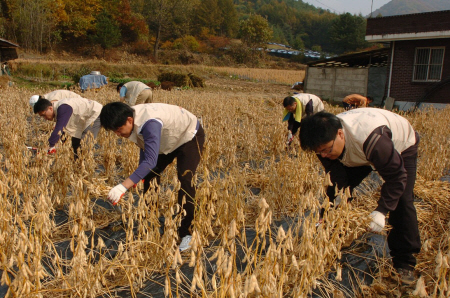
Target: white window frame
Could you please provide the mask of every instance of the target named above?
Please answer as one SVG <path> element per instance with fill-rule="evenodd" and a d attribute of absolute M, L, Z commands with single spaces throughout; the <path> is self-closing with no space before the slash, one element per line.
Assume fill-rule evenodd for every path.
<path fill-rule="evenodd" d="M 415 50 L 414 61 L 413 66 L 413 74 L 412 81 L 415 82 L 437 82 L 441 81 L 444 61 L 445 51 L 445 47 L 417 47 Z M 421 64 L 417 63 L 417 56 L 419 51 L 425 49 L 429 50 L 428 58 L 426 64 L 422 63 Z M 435 50 L 439 50 L 439 49 L 443 50 L 442 55 L 442 60 L 438 63 L 431 64 L 432 51 Z M 431 78 L 430 77 L 430 67 L 433 66 L 440 66 L 440 68 L 439 79 Z M 416 79 L 416 76 L 417 72 L 424 68 L 423 67 L 424 66 L 426 66 L 426 72 L 425 79 Z M 422 66 L 420 69 L 419 70 L 419 66 Z"/>

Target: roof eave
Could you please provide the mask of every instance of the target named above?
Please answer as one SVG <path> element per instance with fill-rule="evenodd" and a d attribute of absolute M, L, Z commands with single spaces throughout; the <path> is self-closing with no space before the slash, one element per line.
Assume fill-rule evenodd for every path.
<path fill-rule="evenodd" d="M 1 38 L 0 39 L 0 45 L 3 45 L 3 47 L 7 47 L 5 45 L 12 47 L 20 47 L 20 46 L 16 44 Z"/>
<path fill-rule="evenodd" d="M 366 35 L 365 40 L 369 42 L 384 42 L 388 41 L 411 40 L 416 40 L 431 39 L 450 38 L 450 29 L 445 31 L 425 32 L 405 33 L 397 34 L 399 33 L 393 34 L 371 35 Z"/>

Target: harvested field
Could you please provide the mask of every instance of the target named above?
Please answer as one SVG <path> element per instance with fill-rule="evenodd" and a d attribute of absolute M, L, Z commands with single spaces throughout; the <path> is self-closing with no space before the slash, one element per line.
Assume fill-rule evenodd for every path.
<path fill-rule="evenodd" d="M 178 185 L 175 164 L 168 167 L 161 178 L 161 187 L 142 196 L 142 184 L 128 192 L 120 202 L 122 213 L 105 201 L 109 189 L 133 172 L 138 163 L 138 147 L 127 140 L 120 141 L 115 134 L 101 130 L 95 144 L 91 142 L 85 143 L 81 158 L 74 162 L 70 142 L 60 145 L 54 157 L 45 154 L 52 123 L 43 121 L 31 113 L 27 100 L 32 94 L 49 92 L 9 87 L 0 93 L 0 272 L 1 276 L 0 296 L 15 297 L 326 297 L 448 297 L 450 277 L 450 184 L 440 180 L 450 169 L 450 109 L 421 111 L 404 114 L 421 136 L 415 194 L 423 249 L 418 255 L 417 271 L 420 277 L 416 286 L 404 287 L 395 279 L 388 256 L 365 260 L 358 245 L 373 236 L 367 233 L 368 218 L 379 196 L 380 181 L 374 175 L 365 180 L 351 204 L 344 203 L 328 214 L 326 223 L 316 228 L 318 209 L 322 206 L 329 207 L 327 200 L 322 200 L 327 180 L 317 159 L 313 154 L 302 152 L 296 139 L 288 152 L 285 147 L 286 124 L 281 122 L 283 98 L 292 93 L 291 84 L 230 79 L 228 75 L 211 77 L 205 80 L 205 88 L 167 91 L 153 90 L 154 101 L 180 105 L 202 118 L 207 138 L 203 158 L 195 178 L 197 192 L 192 249 L 182 254 L 178 252 L 175 236 L 180 219 L 176 211 Z M 96 91 L 87 91 L 83 96 L 104 104 L 119 99 L 113 85 Z M 357 256 L 372 267 L 363 281 L 347 261 L 349 256 Z M 344 109 L 325 104 L 325 110 L 337 113 Z M 28 150 L 26 145 L 41 148 L 36 154 Z M 281 225 L 290 219 L 298 224 Z M 377 236 L 380 243 L 384 244 L 384 237 Z"/>

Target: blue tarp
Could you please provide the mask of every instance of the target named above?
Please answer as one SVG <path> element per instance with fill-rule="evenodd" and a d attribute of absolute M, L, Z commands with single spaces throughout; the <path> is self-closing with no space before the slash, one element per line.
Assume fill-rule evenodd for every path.
<path fill-rule="evenodd" d="M 79 82 L 80 88 L 84 91 L 88 89 L 93 89 L 103 87 L 101 86 L 107 85 L 107 80 L 106 76 L 102 75 L 86 75 L 81 77 Z"/>

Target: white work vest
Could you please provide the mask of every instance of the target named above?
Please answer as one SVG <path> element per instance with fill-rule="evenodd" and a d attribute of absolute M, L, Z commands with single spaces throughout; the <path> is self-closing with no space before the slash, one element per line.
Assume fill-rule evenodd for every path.
<path fill-rule="evenodd" d="M 197 131 L 197 125 L 198 121 L 197 117 L 185 109 L 178 106 L 160 103 L 152 103 L 148 104 L 142 104 L 131 107 L 135 110 L 134 117 L 134 127 L 132 133 L 129 138 L 132 142 L 136 143 L 140 148 L 144 150 L 144 140 L 141 131 L 143 125 L 148 121 L 152 119 L 156 119 L 162 123 L 162 128 L 159 152 L 161 154 L 169 154 L 182 145 L 193 139 Z"/>
<path fill-rule="evenodd" d="M 55 90 L 44 95 L 43 97 L 48 100 L 52 102 L 53 102 L 68 98 L 81 98 L 81 96 L 74 92 L 67 90 Z"/>
<path fill-rule="evenodd" d="M 145 89 L 150 89 L 150 87 L 143 83 L 138 81 L 133 81 L 129 82 L 124 84 L 124 85 L 127 89 L 127 91 L 125 95 L 125 101 L 128 105 L 133 106 L 135 105 L 138 95 Z"/>
<path fill-rule="evenodd" d="M 72 98 L 62 99 L 54 103 L 53 103 L 55 118 L 56 120 L 57 114 L 57 110 L 60 105 L 66 104 L 72 107 L 73 112 L 65 128 L 65 132 L 71 136 L 77 138 L 81 138 L 83 131 L 96 120 L 99 116 L 102 108 L 101 104 L 95 101 L 80 97 Z"/>
<path fill-rule="evenodd" d="M 301 93 L 291 96 L 298 99 L 302 104 L 302 118 L 306 116 L 305 107 L 308 103 L 311 99 L 312 100 L 313 110 L 313 114 L 317 114 L 316 113 L 324 110 L 324 106 L 322 100 L 317 96 L 312 94 L 302 93 Z"/>
<path fill-rule="evenodd" d="M 407 119 L 389 111 L 383 109 L 373 108 L 358 108 L 337 115 L 343 127 L 345 138 L 345 151 L 343 157 L 340 161 L 346 166 L 352 167 L 368 165 L 371 165 L 365 155 L 363 148 L 364 143 L 372 132 L 378 127 L 385 125 L 392 131 L 392 139 L 395 149 L 400 153 L 416 143 L 415 131 Z"/>

